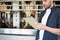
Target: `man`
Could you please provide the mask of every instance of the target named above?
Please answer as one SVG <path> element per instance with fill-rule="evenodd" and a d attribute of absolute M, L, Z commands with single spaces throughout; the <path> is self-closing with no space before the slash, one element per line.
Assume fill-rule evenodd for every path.
<path fill-rule="evenodd" d="M 45 8 L 45 10 L 41 14 L 39 19 L 39 23 L 36 23 L 35 27 L 36 26 L 36 29 L 38 29 L 38 31 L 37 31 L 36 40 L 57 40 L 57 35 L 60 35 L 60 10 L 54 6 L 53 0 L 42 0 L 44 9 Z M 41 32 L 42 32 L 42 33 Z M 40 33 L 41 33 L 41 34 Z M 42 34 L 42 35 L 41 35 Z"/>

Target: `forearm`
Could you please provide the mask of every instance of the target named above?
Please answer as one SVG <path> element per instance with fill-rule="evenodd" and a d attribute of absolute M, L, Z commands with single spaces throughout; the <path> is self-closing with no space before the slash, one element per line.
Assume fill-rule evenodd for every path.
<path fill-rule="evenodd" d="M 46 30 L 54 34 L 60 35 L 60 28 L 55 28 L 47 27 L 47 26 L 43 29 Z"/>

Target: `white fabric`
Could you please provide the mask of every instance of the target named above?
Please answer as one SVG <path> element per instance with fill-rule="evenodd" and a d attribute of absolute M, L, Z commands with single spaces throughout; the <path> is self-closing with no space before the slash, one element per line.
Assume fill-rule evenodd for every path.
<path fill-rule="evenodd" d="M 48 18 L 51 12 L 51 9 L 47 9 L 45 14 L 42 19 L 41 23 L 44 25 L 46 25 L 47 21 Z M 43 40 L 44 30 L 40 30 L 39 35 L 39 40 Z"/>

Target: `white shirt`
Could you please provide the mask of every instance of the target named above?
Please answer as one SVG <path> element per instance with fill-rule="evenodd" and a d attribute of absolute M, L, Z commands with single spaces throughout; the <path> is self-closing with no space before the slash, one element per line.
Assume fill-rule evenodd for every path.
<path fill-rule="evenodd" d="M 51 9 L 47 9 L 45 14 L 42 19 L 41 23 L 44 25 L 46 25 L 47 21 L 48 18 L 51 12 Z M 44 30 L 40 30 L 39 35 L 39 40 L 43 40 Z"/>

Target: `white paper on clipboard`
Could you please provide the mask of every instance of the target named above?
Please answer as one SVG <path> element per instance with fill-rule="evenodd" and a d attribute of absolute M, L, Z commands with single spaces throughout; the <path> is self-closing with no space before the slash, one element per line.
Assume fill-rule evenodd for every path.
<path fill-rule="evenodd" d="M 32 17 L 27 17 L 29 18 L 24 18 L 24 20 L 28 23 L 34 28 L 36 28 L 36 26 L 35 26 L 37 22 L 37 20 Z"/>

